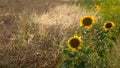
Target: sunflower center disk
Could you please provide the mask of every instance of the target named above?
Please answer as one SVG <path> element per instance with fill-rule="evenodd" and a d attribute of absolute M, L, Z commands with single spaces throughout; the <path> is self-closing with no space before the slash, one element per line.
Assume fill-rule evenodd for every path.
<path fill-rule="evenodd" d="M 74 38 L 70 41 L 70 46 L 74 48 L 78 48 L 80 44 L 80 41 L 78 39 Z"/>
<path fill-rule="evenodd" d="M 92 19 L 88 18 L 85 18 L 83 21 L 83 25 L 86 26 L 90 26 L 92 23 Z"/>
<path fill-rule="evenodd" d="M 112 24 L 111 23 L 107 23 L 105 27 L 107 28 L 111 28 L 112 26 Z"/>

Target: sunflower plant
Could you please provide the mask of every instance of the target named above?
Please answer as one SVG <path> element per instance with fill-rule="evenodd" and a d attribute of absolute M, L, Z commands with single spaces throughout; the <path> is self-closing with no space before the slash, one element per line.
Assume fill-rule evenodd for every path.
<path fill-rule="evenodd" d="M 99 6 L 97 5 L 96 5 L 92 8 L 96 11 L 99 10 Z"/>
<path fill-rule="evenodd" d="M 82 44 L 82 39 L 76 35 L 75 35 L 69 39 L 68 42 L 68 47 L 73 51 L 77 50 L 78 48 L 79 50 Z"/>
<path fill-rule="evenodd" d="M 94 23 L 94 17 L 90 16 L 85 16 L 81 18 L 80 19 L 80 26 L 83 26 L 85 28 L 90 29 Z"/>
<path fill-rule="evenodd" d="M 62 68 L 79 68 L 79 66 L 83 68 L 87 67 L 88 65 L 85 64 L 89 59 L 88 60 L 89 56 L 87 55 L 94 52 L 93 49 L 95 47 L 89 46 L 84 45 L 84 44 L 81 38 L 77 35 L 75 36 L 77 37 L 74 36 L 69 39 L 68 40 L 68 44 L 66 41 L 65 45 L 68 45 L 64 47 L 63 51 L 64 55 L 64 56 L 62 57 L 67 59 L 63 59 L 63 61 L 61 65 L 59 66 Z M 78 43 L 79 41 L 79 45 Z"/>
<path fill-rule="evenodd" d="M 120 14 L 120 0 L 100 0 L 94 1 L 96 0 L 90 0 L 89 5 L 86 4 L 85 1 L 81 0 L 76 0 L 77 4 L 84 6 L 83 8 L 85 7 L 89 7 L 86 9 L 94 9 L 96 11 L 100 11 L 96 14 L 101 17 L 100 18 L 97 22 L 95 19 L 96 15 L 94 16 L 84 16 L 80 18 L 80 23 L 79 21 L 80 27 L 76 30 L 77 32 L 74 36 L 68 39 L 68 40 L 64 46 L 63 50 L 63 54 L 62 65 L 61 63 L 60 68 L 119 68 L 120 66 L 120 62 L 117 60 L 120 60 L 120 58 L 116 58 L 117 55 L 114 54 L 116 54 L 115 49 L 117 49 L 116 46 L 117 48 L 120 44 L 119 42 L 120 38 L 120 22 L 118 18 L 119 18 Z M 111 63 L 111 59 L 115 62 L 116 63 Z M 92 6 L 89 6 L 90 5 Z"/>
<path fill-rule="evenodd" d="M 113 22 L 109 21 L 103 24 L 105 25 L 103 27 L 106 31 L 112 29 L 115 25 Z"/>

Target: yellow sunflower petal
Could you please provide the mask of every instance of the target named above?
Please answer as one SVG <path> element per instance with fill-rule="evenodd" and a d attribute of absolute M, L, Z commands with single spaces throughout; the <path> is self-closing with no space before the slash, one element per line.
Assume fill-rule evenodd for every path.
<path fill-rule="evenodd" d="M 71 37 L 68 41 L 68 47 L 73 51 L 74 51 L 80 48 L 82 43 L 81 37 L 80 39 L 78 36 L 75 36 Z"/>
<path fill-rule="evenodd" d="M 90 29 L 94 23 L 94 17 L 90 16 L 85 16 L 81 18 L 80 19 L 80 26 L 82 26 L 86 28 Z"/>
<path fill-rule="evenodd" d="M 95 11 L 99 9 L 99 6 L 97 5 L 96 4 L 93 8 Z"/>
<path fill-rule="evenodd" d="M 103 27 L 105 31 L 106 30 L 111 30 L 115 25 L 112 21 L 109 21 L 105 22 Z"/>

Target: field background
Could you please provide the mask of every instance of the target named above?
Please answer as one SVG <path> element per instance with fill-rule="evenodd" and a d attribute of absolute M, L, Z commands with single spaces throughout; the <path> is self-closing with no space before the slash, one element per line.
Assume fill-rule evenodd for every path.
<path fill-rule="evenodd" d="M 25 1 L 17 0 L 0 0 L 0 68 L 56 68 L 57 64 L 60 62 L 61 54 L 61 46 L 64 40 L 66 40 L 66 37 L 69 37 L 75 29 L 72 28 L 76 28 L 75 26 L 69 27 L 75 19 L 73 14 L 71 13 L 77 13 L 78 15 L 78 8 L 77 8 L 72 0 L 23 0 Z M 56 22 L 60 20 L 60 21 L 57 25 Z M 62 19 L 65 17 L 66 21 Z M 71 17 L 70 19 L 67 17 Z M 67 9 L 68 11 L 65 10 Z M 71 21 L 68 20 L 73 20 Z M 66 23 L 65 25 L 63 24 Z"/>
<path fill-rule="evenodd" d="M 25 1 L 17 0 L 10 0 L 12 1 L 8 0 L 0 0 L 0 13 L 4 13 L 8 12 L 12 13 L 10 12 L 16 13 L 20 13 L 24 11 L 25 11 L 29 14 L 30 13 L 35 12 L 40 14 L 44 12 L 49 12 L 49 9 L 52 8 L 56 7 L 57 5 L 61 5 L 66 4 L 73 5 L 73 1 L 71 0 L 34 0 L 36 1 L 30 0 L 23 0 Z"/>
<path fill-rule="evenodd" d="M 93 10 L 84 9 L 83 6 L 76 6 L 75 2 L 72 0 L 22 0 L 0 0 L 0 68 L 57 68 L 59 64 L 60 64 L 64 61 L 61 60 L 63 55 L 62 52 L 63 47 L 64 49 L 64 42 L 68 40 L 76 31 L 79 27 L 79 20 L 82 16 L 89 15 L 93 15 Z M 116 46 L 110 56 L 109 63 L 112 66 L 110 67 L 119 68 L 120 60 L 120 53 L 119 55 L 120 50 L 120 46 Z M 95 18 L 97 19 L 101 18 L 99 16 Z M 119 39 L 117 42 L 117 45 L 119 45 Z M 118 39 L 119 37 L 119 32 L 118 34 Z M 80 0 L 82 1 L 84 0 Z"/>

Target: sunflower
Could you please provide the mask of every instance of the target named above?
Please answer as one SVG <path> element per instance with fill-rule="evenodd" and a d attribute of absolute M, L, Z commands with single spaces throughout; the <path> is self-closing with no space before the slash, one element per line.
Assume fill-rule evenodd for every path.
<path fill-rule="evenodd" d="M 85 16 L 82 18 L 80 18 L 80 26 L 82 26 L 89 29 L 93 26 L 91 25 L 94 24 L 94 17 L 90 16 Z"/>
<path fill-rule="evenodd" d="M 68 47 L 73 51 L 78 50 L 76 49 L 80 49 L 82 42 L 81 38 L 76 35 L 72 37 L 68 40 Z"/>
<path fill-rule="evenodd" d="M 113 22 L 109 21 L 108 21 L 105 23 L 104 24 L 103 28 L 108 31 L 108 30 L 112 29 L 115 25 Z"/>
<path fill-rule="evenodd" d="M 96 5 L 92 8 L 96 11 L 100 8 L 98 7 L 100 6 Z"/>

